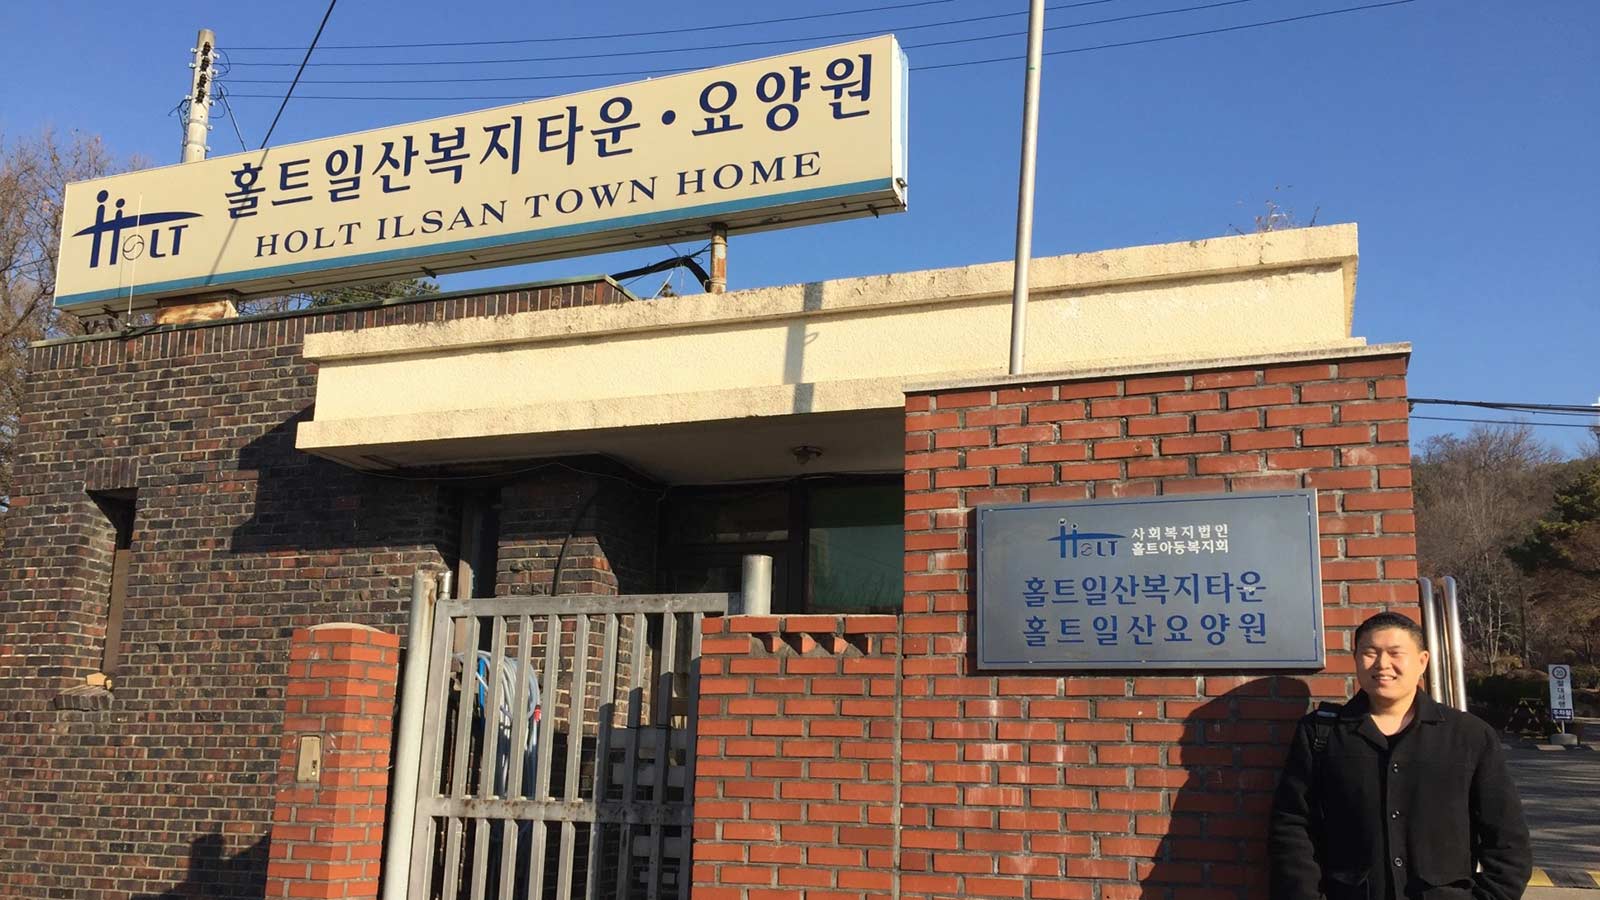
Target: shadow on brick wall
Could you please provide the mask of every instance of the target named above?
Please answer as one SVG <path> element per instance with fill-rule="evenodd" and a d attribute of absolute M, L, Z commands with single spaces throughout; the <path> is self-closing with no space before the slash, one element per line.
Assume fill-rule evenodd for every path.
<path fill-rule="evenodd" d="M 231 857 L 226 856 L 224 839 L 218 832 L 197 837 L 191 844 L 187 874 L 183 882 L 160 894 L 136 894 L 132 900 L 261 900 L 265 895 L 270 842 L 270 835 L 264 835 L 248 848 Z"/>
<path fill-rule="evenodd" d="M 1151 862 L 1139 867 L 1144 900 L 1256 898 L 1266 898 L 1266 835 L 1272 796 L 1297 720 L 1309 710 L 1310 691 L 1303 682 L 1293 677 L 1277 676 L 1251 681 L 1197 707 L 1185 717 L 1182 739 L 1168 749 L 1168 771 L 1182 770 L 1184 778 L 1170 802 L 1170 823 Z"/>
<path fill-rule="evenodd" d="M 235 553 L 432 545 L 445 540 L 451 529 L 440 526 L 439 489 L 435 483 L 369 476 L 294 448 L 297 425 L 312 418 L 308 408 L 286 420 L 239 449 L 237 468 L 243 474 L 253 472 L 256 483 L 253 499 L 245 497 L 251 517 L 233 530 L 230 548 Z M 214 497 L 215 502 L 226 502 L 226 498 Z"/>

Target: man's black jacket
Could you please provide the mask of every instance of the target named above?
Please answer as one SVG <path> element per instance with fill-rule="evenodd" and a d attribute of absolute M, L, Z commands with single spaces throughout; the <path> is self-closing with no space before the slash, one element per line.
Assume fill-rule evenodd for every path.
<path fill-rule="evenodd" d="M 1531 853 L 1520 801 L 1506 769 L 1499 736 L 1478 718 L 1441 705 L 1419 691 L 1413 723 L 1393 751 L 1385 772 L 1388 742 L 1370 718 L 1368 699 L 1362 692 L 1341 708 L 1337 716 L 1323 718 L 1327 745 L 1315 751 L 1318 713 L 1308 715 L 1300 723 L 1276 794 L 1269 835 L 1271 900 L 1406 900 L 1519 900 L 1531 873 Z"/>

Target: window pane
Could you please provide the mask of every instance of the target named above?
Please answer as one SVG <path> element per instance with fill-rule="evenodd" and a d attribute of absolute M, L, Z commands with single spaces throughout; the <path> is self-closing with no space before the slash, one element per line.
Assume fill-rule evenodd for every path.
<path fill-rule="evenodd" d="M 669 495 L 666 542 L 670 545 L 741 543 L 780 541 L 788 538 L 789 494 L 784 485 L 763 485 L 755 488 L 722 489 L 686 491 Z"/>
<path fill-rule="evenodd" d="M 758 553 L 773 557 L 772 611 L 787 610 L 787 559 L 781 546 L 753 546 L 732 554 L 714 551 L 685 553 L 672 560 L 664 570 L 662 582 L 664 590 L 670 593 L 737 593 L 742 591 L 743 565 L 743 552 Z"/>
<path fill-rule="evenodd" d="M 809 505 L 807 596 L 810 612 L 862 612 L 899 613 L 903 599 L 903 489 L 897 484 L 830 486 L 812 488 Z"/>

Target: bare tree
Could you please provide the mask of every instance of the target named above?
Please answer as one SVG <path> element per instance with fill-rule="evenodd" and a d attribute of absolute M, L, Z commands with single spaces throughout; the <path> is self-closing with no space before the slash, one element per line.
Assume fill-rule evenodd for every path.
<path fill-rule="evenodd" d="M 1444 435 L 1429 439 L 1415 465 L 1420 570 L 1427 576 L 1455 575 L 1460 585 L 1468 652 L 1493 673 L 1512 662 L 1513 655 L 1525 663 L 1529 648 L 1528 602 L 1535 584 L 1505 553 L 1548 508 L 1560 453 L 1535 438 L 1529 425 L 1476 426 L 1465 436 Z"/>
<path fill-rule="evenodd" d="M 63 192 L 68 182 L 110 174 L 120 167 L 98 137 L 73 132 L 63 136 L 47 130 L 32 138 L 8 141 L 0 134 L 0 524 L 13 487 L 14 448 L 22 390 L 26 377 L 27 349 L 30 342 L 81 331 L 75 318 L 54 310 L 53 303 Z M 134 167 L 132 160 L 124 168 Z"/>
<path fill-rule="evenodd" d="M 9 141 L 0 134 L 0 529 L 3 525 L 14 483 L 14 449 L 30 344 L 43 339 L 82 333 L 83 328 L 75 316 L 57 311 L 53 306 L 64 188 L 67 183 L 143 167 L 145 163 L 139 159 L 115 160 L 99 137 L 75 132 L 63 135 L 47 130 L 34 137 Z M 308 308 L 380 298 L 416 296 L 438 291 L 429 279 L 402 279 L 374 285 L 340 288 L 282 297 L 250 300 L 240 305 L 246 313 Z"/>

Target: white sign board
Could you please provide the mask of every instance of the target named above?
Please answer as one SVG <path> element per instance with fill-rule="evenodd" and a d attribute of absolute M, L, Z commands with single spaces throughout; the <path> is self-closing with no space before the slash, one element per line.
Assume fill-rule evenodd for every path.
<path fill-rule="evenodd" d="M 1553 720 L 1571 721 L 1574 716 L 1574 710 L 1570 667 L 1566 665 L 1556 664 L 1548 666 L 1550 691 L 1550 712 Z"/>
<path fill-rule="evenodd" d="M 67 186 L 55 304 L 76 311 L 150 307 L 159 299 L 222 293 L 257 295 L 607 251 L 708 234 L 714 222 L 736 233 L 905 210 L 907 61 L 894 37 L 883 37 L 554 98 L 75 183 Z"/>

